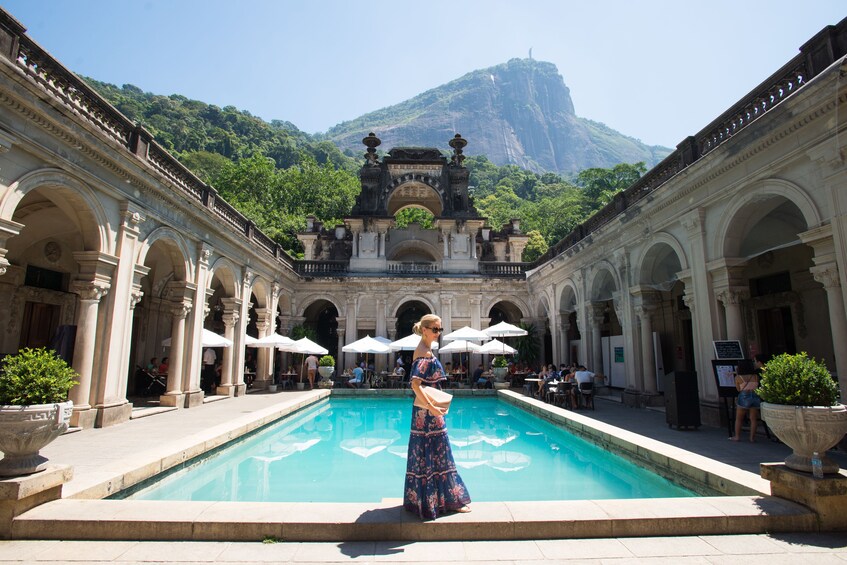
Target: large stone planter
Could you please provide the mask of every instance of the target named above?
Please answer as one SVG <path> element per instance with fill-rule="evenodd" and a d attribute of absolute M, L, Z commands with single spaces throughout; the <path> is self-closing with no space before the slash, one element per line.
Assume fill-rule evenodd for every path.
<path fill-rule="evenodd" d="M 495 378 L 495 382 L 504 382 L 505 377 L 508 371 L 508 367 L 496 367 L 492 369 L 492 373 Z"/>
<path fill-rule="evenodd" d="M 0 450 L 5 455 L 0 462 L 0 476 L 11 477 L 31 474 L 45 469 L 48 459 L 39 454 L 40 450 L 68 429 L 73 407 L 72 400 L 62 403 L 33 405 L 27 406 L 0 406 Z"/>
<path fill-rule="evenodd" d="M 332 376 L 332 375 L 336 367 L 330 366 L 318 366 L 318 372 L 322 377 L 326 379 Z"/>
<path fill-rule="evenodd" d="M 813 452 L 818 452 L 821 457 L 824 473 L 838 473 L 839 465 L 825 455 L 826 451 L 838 443 L 847 432 L 847 407 L 841 404 L 832 407 L 780 405 L 762 402 L 761 407 L 762 418 L 778 438 L 792 449 L 793 453 L 784 460 L 786 466 L 797 471 L 812 473 L 811 460 Z"/>

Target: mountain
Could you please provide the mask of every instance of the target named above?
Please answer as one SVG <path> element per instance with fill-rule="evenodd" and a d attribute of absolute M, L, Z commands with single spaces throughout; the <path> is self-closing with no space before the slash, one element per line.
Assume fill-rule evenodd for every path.
<path fill-rule="evenodd" d="M 498 166 L 513 164 L 537 172 L 550 171 L 568 175 L 593 167 L 609 168 L 619 163 L 645 162 L 649 169 L 673 150 L 659 146 L 649 146 L 599 123 L 576 116 L 569 90 L 554 64 L 530 59 L 513 59 L 504 64 L 470 73 L 399 104 L 376 111 L 333 127 L 324 136 L 349 155 L 365 151 L 360 140 L 373 130 L 382 141 L 382 148 L 401 146 L 443 147 L 457 132 L 470 142 L 464 152 L 468 155 L 485 155 Z"/>

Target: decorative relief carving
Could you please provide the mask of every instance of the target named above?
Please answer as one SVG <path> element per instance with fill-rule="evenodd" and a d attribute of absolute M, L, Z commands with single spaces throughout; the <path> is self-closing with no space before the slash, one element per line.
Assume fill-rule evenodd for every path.
<path fill-rule="evenodd" d="M 171 312 L 172 316 L 176 319 L 185 319 L 188 315 L 192 309 L 192 304 L 187 302 L 180 302 L 172 305 Z"/>
<path fill-rule="evenodd" d="M 108 292 L 110 288 L 110 284 L 97 283 L 93 283 L 78 281 L 72 285 L 72 291 L 78 295 L 81 300 L 100 301 Z"/>
<path fill-rule="evenodd" d="M 46 259 L 52 263 L 57 263 L 62 256 L 62 249 L 61 245 L 57 242 L 53 241 L 48 241 L 44 247 L 44 255 Z"/>
<path fill-rule="evenodd" d="M 830 264 L 828 265 L 812 267 L 810 270 L 815 280 L 823 285 L 827 289 L 841 287 L 840 282 L 838 269 L 835 264 Z"/>

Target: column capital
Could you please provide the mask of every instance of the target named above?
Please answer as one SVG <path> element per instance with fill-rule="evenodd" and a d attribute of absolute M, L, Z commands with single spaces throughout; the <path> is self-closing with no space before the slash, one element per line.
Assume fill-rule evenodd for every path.
<path fill-rule="evenodd" d="M 838 288 L 841 286 L 838 268 L 836 263 L 828 263 L 830 264 L 815 266 L 809 269 L 815 280 L 823 285 L 825 289 Z"/>
<path fill-rule="evenodd" d="M 110 284 L 104 282 L 74 281 L 71 286 L 71 291 L 79 295 L 81 300 L 88 300 L 98 302 L 107 294 L 110 288 Z"/>
<path fill-rule="evenodd" d="M 174 319 L 182 319 L 186 318 L 192 309 L 192 303 L 184 300 L 179 300 L 172 303 L 171 308 L 171 313 Z"/>
<path fill-rule="evenodd" d="M 214 251 L 213 247 L 207 243 L 202 242 L 197 245 L 198 259 L 202 265 L 208 267 L 211 256 Z"/>
<path fill-rule="evenodd" d="M 129 309 L 133 310 L 142 299 L 144 294 L 140 286 L 136 288 L 133 288 L 130 294 Z"/>
<path fill-rule="evenodd" d="M 731 288 L 730 288 L 715 292 L 716 297 L 724 306 L 739 305 L 744 301 L 750 298 L 749 290 L 745 289 Z"/>
<path fill-rule="evenodd" d="M 593 325 L 599 326 L 604 321 L 606 313 L 606 309 L 608 305 L 604 302 L 593 302 L 587 305 L 587 312 Z"/>

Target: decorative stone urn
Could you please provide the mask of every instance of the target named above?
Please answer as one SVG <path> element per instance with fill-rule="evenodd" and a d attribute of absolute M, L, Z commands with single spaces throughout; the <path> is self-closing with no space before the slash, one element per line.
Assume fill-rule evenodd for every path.
<path fill-rule="evenodd" d="M 336 367 L 330 366 L 318 366 L 318 373 L 325 379 L 331 377 Z"/>
<path fill-rule="evenodd" d="M 508 367 L 495 367 L 491 370 L 495 378 L 495 382 L 500 383 L 504 382 L 504 379 L 508 371 Z"/>
<path fill-rule="evenodd" d="M 319 388 L 325 389 L 329 389 L 333 388 L 335 382 L 327 378 L 323 379 L 319 380 L 317 384 Z"/>
<path fill-rule="evenodd" d="M 25 406 L 7 405 L 0 406 L 0 450 L 5 455 L 0 462 L 0 476 L 11 477 L 31 474 L 43 470 L 46 466 L 48 459 L 39 454 L 40 450 L 68 429 L 72 413 L 73 401 L 67 401 L 62 403 L 29 405 Z"/>
<path fill-rule="evenodd" d="M 838 473 L 839 465 L 825 455 L 826 451 L 838 443 L 847 433 L 847 407 L 840 404 L 833 406 L 803 406 L 785 405 L 762 402 L 761 407 L 762 418 L 778 438 L 792 449 L 793 453 L 784 460 L 789 469 L 812 473 L 811 459 L 814 452 L 818 452 L 821 458 L 824 473 Z"/>

